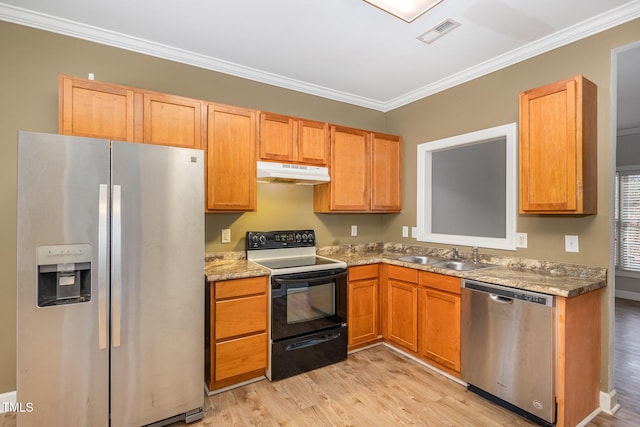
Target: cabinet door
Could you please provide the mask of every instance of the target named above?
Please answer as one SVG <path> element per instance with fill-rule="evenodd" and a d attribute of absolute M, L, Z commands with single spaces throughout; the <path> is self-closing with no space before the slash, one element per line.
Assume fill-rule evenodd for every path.
<path fill-rule="evenodd" d="M 259 140 L 260 154 L 260 159 L 264 160 L 283 161 L 291 162 L 295 160 L 294 143 L 294 122 L 291 117 L 262 112 L 260 116 Z"/>
<path fill-rule="evenodd" d="M 413 351 L 418 351 L 418 334 L 417 330 L 418 320 L 418 289 L 416 284 L 389 279 L 387 283 L 388 296 L 387 297 L 387 327 L 388 339 Z"/>
<path fill-rule="evenodd" d="M 255 211 L 256 199 L 256 111 L 252 110 L 209 103 L 208 110 L 207 143 L 207 209 L 213 211 Z"/>
<path fill-rule="evenodd" d="M 378 323 L 378 278 L 367 279 L 349 282 L 348 287 L 348 345 L 351 346 L 375 340 L 378 336 L 379 332 Z"/>
<path fill-rule="evenodd" d="M 59 76 L 59 133 L 67 135 L 73 135 L 127 141 L 139 140 L 139 136 L 135 134 L 134 91 L 125 87 L 65 76 Z"/>
<path fill-rule="evenodd" d="M 460 296 L 427 288 L 421 288 L 420 293 L 421 332 L 420 330 L 420 354 L 442 365 L 460 373 Z"/>
<path fill-rule="evenodd" d="M 374 133 L 372 134 L 371 189 L 371 210 L 375 211 L 394 212 L 402 211 L 402 139 L 397 136 Z"/>
<path fill-rule="evenodd" d="M 329 132 L 327 123 L 318 122 L 307 120 L 297 119 L 297 151 L 296 160 L 302 163 L 321 166 L 327 166 L 329 158 Z"/>
<path fill-rule="evenodd" d="M 143 96 L 144 127 L 143 136 L 143 142 L 148 143 L 198 149 L 202 149 L 202 128 L 203 120 L 202 116 L 204 109 L 202 103 L 197 100 L 158 93 L 145 92 Z"/>
<path fill-rule="evenodd" d="M 331 158 L 330 167 L 331 183 L 314 186 L 314 210 L 318 212 L 343 211 L 359 212 L 370 210 L 370 132 L 335 126 L 331 126 Z"/>
<path fill-rule="evenodd" d="M 595 85 L 582 77 L 578 77 L 551 84 L 524 92 L 520 94 L 520 133 L 519 137 L 520 197 L 520 213 L 582 214 L 596 213 L 596 124 L 597 118 L 596 105 L 597 97 Z"/>

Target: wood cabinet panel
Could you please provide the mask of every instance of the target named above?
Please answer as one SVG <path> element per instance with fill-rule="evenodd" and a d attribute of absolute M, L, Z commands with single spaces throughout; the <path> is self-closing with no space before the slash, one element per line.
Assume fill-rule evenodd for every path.
<path fill-rule="evenodd" d="M 460 295 L 461 293 L 461 279 L 456 277 L 450 276 L 424 271 L 420 271 L 419 276 L 419 284 L 430 288 Z"/>
<path fill-rule="evenodd" d="M 296 159 L 301 163 L 320 166 L 327 166 L 329 162 L 329 135 L 328 124 L 304 119 L 297 119 L 297 152 Z"/>
<path fill-rule="evenodd" d="M 387 302 L 387 327 L 388 339 L 415 352 L 418 350 L 418 289 L 417 284 L 403 282 L 393 279 L 389 279 L 387 283 L 387 289 L 388 293 Z"/>
<path fill-rule="evenodd" d="M 410 268 L 399 266 L 391 265 L 387 265 L 387 272 L 388 278 L 392 279 L 396 279 L 407 282 L 414 283 L 418 283 L 418 270 Z"/>
<path fill-rule="evenodd" d="M 370 265 L 355 266 L 349 267 L 348 271 L 348 275 L 349 281 L 363 280 L 364 279 L 375 278 L 377 279 L 379 275 L 379 264 L 368 264 Z"/>
<path fill-rule="evenodd" d="M 420 291 L 420 346 L 420 354 L 442 365 L 460 373 L 460 295 L 453 294 L 423 287 Z"/>
<path fill-rule="evenodd" d="M 597 208 L 597 86 L 581 76 L 576 77 L 529 90 L 520 94 L 519 162 L 520 174 L 520 213 L 581 214 L 596 214 Z"/>
<path fill-rule="evenodd" d="M 215 282 L 215 298 L 218 299 L 233 298 L 243 296 L 247 296 L 255 294 L 266 293 L 267 291 L 267 283 L 263 277 L 254 277 L 250 278 L 238 279 Z"/>
<path fill-rule="evenodd" d="M 267 306 L 267 296 L 265 294 L 256 296 L 220 301 L 216 301 L 215 311 L 216 315 L 215 322 L 215 334 L 216 340 L 226 339 L 226 338 L 258 332 L 266 330 Z"/>
<path fill-rule="evenodd" d="M 402 207 L 402 141 L 400 137 L 396 136 L 377 133 L 373 133 L 371 142 L 372 146 L 371 153 L 371 210 L 388 212 L 401 211 Z"/>
<path fill-rule="evenodd" d="M 327 166 L 329 155 L 328 124 L 324 123 L 271 113 L 260 112 L 259 141 L 259 155 L 261 160 L 299 163 L 320 166 Z"/>
<path fill-rule="evenodd" d="M 253 110 L 215 104 L 208 104 L 207 144 L 207 166 L 206 170 L 207 178 L 207 209 L 211 211 L 254 211 L 256 206 L 256 118 L 257 112 Z"/>
<path fill-rule="evenodd" d="M 314 186 L 314 210 L 319 212 L 342 211 L 350 211 L 354 212 L 370 210 L 370 134 L 365 131 L 335 126 L 331 126 L 331 157 L 330 168 L 331 182 Z"/>
<path fill-rule="evenodd" d="M 215 355 L 215 381 L 220 381 L 244 374 L 243 373 L 267 369 L 267 333 L 262 333 L 222 342 L 216 343 Z"/>
<path fill-rule="evenodd" d="M 204 106 L 201 101 L 166 94 L 145 92 L 143 96 L 144 125 L 143 142 L 148 143 L 197 149 L 201 149 L 203 145 L 203 137 L 204 133 L 202 128 L 203 122 Z"/>
<path fill-rule="evenodd" d="M 378 299 L 379 291 L 379 284 L 377 272 L 377 268 L 375 269 L 376 273 L 374 277 L 361 278 L 357 280 L 353 278 L 359 274 L 351 275 L 352 267 L 349 271 L 348 296 L 348 343 L 349 347 L 371 342 L 377 339 L 379 335 L 379 303 Z M 363 272 L 372 270 L 371 269 L 359 269 Z"/>
<path fill-rule="evenodd" d="M 133 89 L 115 85 L 61 75 L 59 79 L 59 133 L 67 135 L 73 135 L 127 141 L 134 141 L 142 137 L 135 134 L 135 98 Z"/>
<path fill-rule="evenodd" d="M 286 161 L 291 162 L 295 161 L 294 142 L 294 123 L 293 119 L 287 116 L 261 112 L 260 117 L 259 138 L 260 156 L 260 160 Z"/>

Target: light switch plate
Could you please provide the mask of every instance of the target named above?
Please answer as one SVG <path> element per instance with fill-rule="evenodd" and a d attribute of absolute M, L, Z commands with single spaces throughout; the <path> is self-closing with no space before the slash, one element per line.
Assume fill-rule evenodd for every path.
<path fill-rule="evenodd" d="M 579 252 L 579 240 L 577 235 L 565 235 L 565 251 L 568 252 Z"/>
<path fill-rule="evenodd" d="M 417 238 L 418 233 L 417 231 L 417 227 L 411 227 L 411 237 L 413 238 Z"/>
<path fill-rule="evenodd" d="M 351 228 L 351 235 L 352 237 L 356 237 L 358 233 L 357 226 L 358 225 L 352 225 Z"/>
<path fill-rule="evenodd" d="M 528 243 L 527 242 L 527 233 L 516 233 L 516 248 L 527 248 Z"/>
<path fill-rule="evenodd" d="M 231 241 L 231 230 L 228 228 L 221 230 L 221 243 L 230 243 Z"/>
<path fill-rule="evenodd" d="M 402 226 L 402 237 L 408 237 L 409 235 L 409 231 L 408 226 Z"/>

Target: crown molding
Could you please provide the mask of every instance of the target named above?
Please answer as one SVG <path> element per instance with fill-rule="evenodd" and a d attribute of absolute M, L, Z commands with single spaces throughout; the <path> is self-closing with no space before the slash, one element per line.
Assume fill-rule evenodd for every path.
<path fill-rule="evenodd" d="M 371 99 L 286 77 L 199 54 L 189 51 L 64 19 L 0 3 L 0 20 L 6 21 L 148 55 L 218 72 L 304 93 L 376 110 L 386 112 L 517 63 L 640 17 L 640 0 L 636 0 L 622 6 L 514 50 L 450 76 L 387 101 Z"/>

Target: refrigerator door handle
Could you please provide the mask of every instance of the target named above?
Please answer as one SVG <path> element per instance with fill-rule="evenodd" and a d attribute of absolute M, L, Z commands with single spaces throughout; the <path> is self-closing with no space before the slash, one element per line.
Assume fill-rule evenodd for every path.
<path fill-rule="evenodd" d="M 98 321 L 99 349 L 106 349 L 107 345 L 107 270 L 108 260 L 107 256 L 108 244 L 108 184 L 99 184 L 99 197 L 98 246 L 98 304 Z"/>
<path fill-rule="evenodd" d="M 121 185 L 113 185 L 113 192 L 112 232 L 112 321 L 112 347 L 120 347 L 121 320 L 121 304 L 122 282 L 122 233 L 121 202 Z"/>

